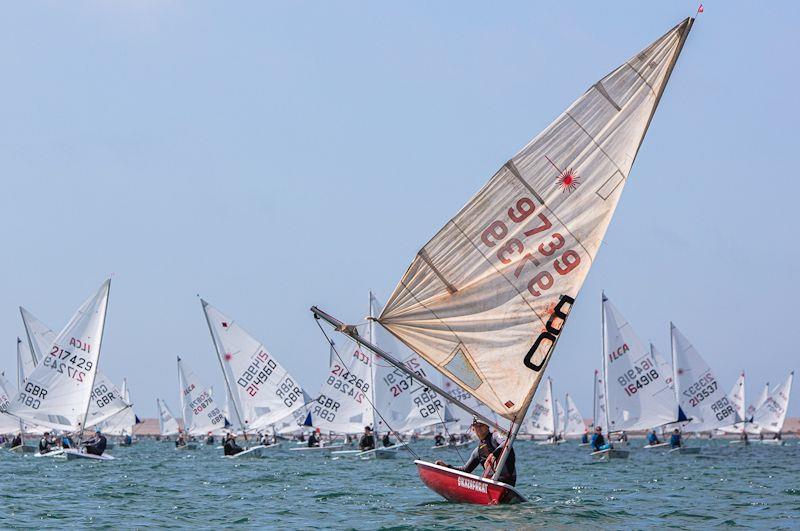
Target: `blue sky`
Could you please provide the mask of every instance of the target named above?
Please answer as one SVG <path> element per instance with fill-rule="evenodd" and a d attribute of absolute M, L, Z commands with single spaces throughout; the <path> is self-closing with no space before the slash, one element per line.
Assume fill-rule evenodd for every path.
<path fill-rule="evenodd" d="M 13 372 L 15 336 L 23 332 L 16 306 L 23 305 L 57 329 L 106 276 L 114 274 L 101 366 L 115 381 L 127 376 L 139 415 L 154 416 L 156 396 L 178 405 L 175 355 L 181 355 L 206 382 L 223 385 L 197 294 L 201 294 L 256 335 L 313 394 L 327 371 L 327 348 L 307 309 L 315 303 L 350 322 L 365 316 L 369 288 L 385 299 L 417 251 L 498 168 L 594 82 L 696 9 L 696 2 L 404 2 L 191 2 L 124 0 L 112 2 L 26 2 L 6 5 L 0 24 L 0 172 L 0 223 L 6 258 L 0 264 L 0 336 L 7 339 L 1 365 Z M 615 217 L 549 369 L 558 396 L 570 391 L 585 417 L 591 412 L 591 374 L 600 362 L 600 293 L 603 288 L 644 338 L 668 353 L 670 319 L 692 340 L 728 389 L 743 368 L 751 398 L 766 381 L 781 381 L 798 360 L 797 198 L 800 185 L 793 169 L 798 146 L 797 50 L 800 3 L 708 1 L 690 36 L 633 169 Z M 800 413 L 795 392 L 789 415 Z"/>

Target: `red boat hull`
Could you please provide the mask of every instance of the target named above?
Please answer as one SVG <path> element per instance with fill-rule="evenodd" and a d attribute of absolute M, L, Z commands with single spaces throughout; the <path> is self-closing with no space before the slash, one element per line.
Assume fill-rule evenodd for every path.
<path fill-rule="evenodd" d="M 423 461 L 418 460 L 414 462 L 417 466 L 420 478 L 426 486 L 449 501 L 460 503 L 468 503 L 482 505 L 494 505 L 525 502 L 525 498 L 511 485 Z"/>

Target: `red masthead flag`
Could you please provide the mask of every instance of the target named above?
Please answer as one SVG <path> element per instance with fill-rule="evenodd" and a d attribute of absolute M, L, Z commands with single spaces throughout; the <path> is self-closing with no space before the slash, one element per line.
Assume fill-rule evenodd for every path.
<path fill-rule="evenodd" d="M 704 12 L 703 4 L 701 3 L 698 8 L 697 11 L 698 14 Z"/>

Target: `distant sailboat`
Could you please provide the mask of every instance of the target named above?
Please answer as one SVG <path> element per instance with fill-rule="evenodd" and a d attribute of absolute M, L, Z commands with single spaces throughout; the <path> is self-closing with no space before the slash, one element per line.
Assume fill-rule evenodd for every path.
<path fill-rule="evenodd" d="M 781 434 L 786 417 L 793 379 L 794 372 L 792 371 L 783 382 L 772 391 L 764 402 L 753 415 L 753 423 L 763 432 L 774 433 L 776 437 L 770 440 L 780 444 L 781 438 Z M 769 442 L 769 438 L 761 442 Z"/>
<path fill-rule="evenodd" d="M 107 280 L 94 295 L 83 304 L 65 327 L 53 340 L 51 347 L 25 381 L 15 401 L 9 405 L 8 413 L 33 424 L 67 432 L 84 431 L 93 402 L 98 398 L 94 393 L 111 280 Z M 83 453 L 76 449 L 69 449 L 64 452 L 70 460 L 81 458 L 100 460 L 112 460 L 110 455 L 95 456 Z"/>
<path fill-rule="evenodd" d="M 177 420 L 165 401 L 157 398 L 157 406 L 159 418 L 159 432 L 160 436 L 165 438 L 179 434 L 179 425 Z"/>
<path fill-rule="evenodd" d="M 575 437 L 581 437 L 586 431 L 586 426 L 582 416 L 571 396 L 567 393 L 565 397 L 566 411 L 564 434 L 564 438 Z"/>
<path fill-rule="evenodd" d="M 490 479 L 422 461 L 416 461 L 421 479 L 430 488 L 450 501 L 486 504 L 517 502 L 525 498 L 511 485 L 498 481 L 566 320 L 600 246 L 636 156 L 693 21 L 689 17 L 593 85 L 558 118 L 494 174 L 487 184 L 420 250 L 398 284 L 377 322 L 453 381 L 469 390 L 477 399 L 511 423 L 509 435 Z M 313 313 L 385 358 L 380 348 L 364 341 L 357 331 L 314 307 Z M 435 382 L 420 380 L 437 391 Z"/>
<path fill-rule="evenodd" d="M 210 433 L 214 435 L 222 435 L 226 426 L 226 420 L 221 408 L 214 397 L 211 387 L 204 387 L 194 373 L 180 357 L 177 357 L 179 381 L 180 397 L 184 427 L 184 432 L 191 436 L 205 436 Z"/>

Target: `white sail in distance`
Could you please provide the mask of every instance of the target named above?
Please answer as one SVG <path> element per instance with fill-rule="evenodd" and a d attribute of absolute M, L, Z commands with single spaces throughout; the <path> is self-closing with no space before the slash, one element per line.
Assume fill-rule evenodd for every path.
<path fill-rule="evenodd" d="M 689 17 L 594 84 L 540 134 L 498 170 L 485 186 L 421 249 L 398 284 L 379 318 L 380 323 L 439 370 L 511 422 L 526 410 L 541 379 L 554 346 L 603 239 L 636 156 L 693 21 Z"/>
<path fill-rule="evenodd" d="M 69 431 L 81 429 L 89 407 L 100 352 L 110 288 L 110 278 L 83 304 L 56 338 L 47 352 L 19 390 L 18 397 L 9 407 L 8 413 L 34 424 Z"/>
<path fill-rule="evenodd" d="M 184 425 L 184 429 L 189 435 L 200 436 L 210 433 L 215 434 L 221 434 L 225 427 L 225 417 L 221 408 L 213 397 L 212 389 L 208 387 L 203 387 L 194 373 L 179 357 L 178 364 L 180 395 Z"/>
<path fill-rule="evenodd" d="M 756 400 L 747 407 L 746 414 L 746 418 L 748 422 L 752 422 L 752 420 L 756 412 L 767 400 L 769 396 L 769 383 L 766 383 L 762 391 L 758 396 Z"/>
<path fill-rule="evenodd" d="M 685 431 L 709 431 L 741 421 L 737 416 L 736 410 L 727 395 L 719 385 L 718 380 L 708 365 L 695 348 L 673 323 L 670 323 L 675 380 L 676 384 L 675 389 L 681 408 L 690 421 L 685 427 Z"/>
<path fill-rule="evenodd" d="M 56 337 L 56 333 L 25 308 L 19 307 L 27 338 L 30 351 L 34 366 L 47 354 Z"/>
<path fill-rule="evenodd" d="M 333 355 L 329 373 L 314 404 L 310 408 L 313 426 L 324 432 L 332 432 L 346 434 L 353 434 L 363 432 L 365 426 L 374 426 L 374 413 L 371 402 L 372 390 L 372 380 L 371 367 L 373 356 L 371 352 L 362 349 L 355 343 L 349 341 L 342 347 L 335 346 L 339 355 Z"/>
<path fill-rule="evenodd" d="M 552 389 L 552 381 L 548 379 L 547 384 L 541 397 L 535 401 L 529 412 L 529 419 L 527 423 L 526 432 L 532 435 L 542 435 L 551 436 L 555 434 L 556 420 L 556 415 Z"/>
<path fill-rule="evenodd" d="M 103 433 L 111 435 L 133 435 L 133 428 L 137 421 L 137 417 L 133 410 L 127 379 L 123 379 L 122 385 L 119 389 L 122 402 L 125 407 L 107 420 L 103 422 L 102 427 Z"/>
<path fill-rule="evenodd" d="M 566 429 L 566 418 L 565 411 L 559 400 L 556 397 L 555 401 L 556 421 L 556 433 L 555 431 L 557 437 L 563 437 L 564 433 Z"/>
<path fill-rule="evenodd" d="M 672 388 L 668 382 L 668 374 L 663 374 L 663 368 L 658 366 L 654 360 L 651 350 L 642 343 L 630 324 L 604 294 L 602 304 L 604 332 L 603 359 L 606 376 L 606 406 L 608 410 L 609 428 L 611 432 L 626 430 L 644 430 L 676 421 L 678 417 L 678 405 Z"/>
<path fill-rule="evenodd" d="M 754 415 L 753 422 L 759 428 L 763 431 L 774 433 L 778 433 L 782 431 L 788 409 L 788 405 L 793 379 L 793 370 L 783 382 L 770 393 L 767 399 Z"/>
<path fill-rule="evenodd" d="M 115 384 L 98 369 L 96 374 L 91 396 L 88 414 L 87 413 L 85 428 L 93 427 L 129 408 L 129 403 L 124 400 L 123 393 L 117 388 Z M 27 343 L 23 342 L 18 346 L 22 352 L 20 357 L 24 360 L 30 358 L 35 366 L 41 359 L 39 352 L 49 352 L 56 335 L 46 324 L 24 308 L 19 307 L 28 339 Z"/>
<path fill-rule="evenodd" d="M 16 397 L 17 391 L 14 385 L 6 378 L 4 373 L 0 373 L 0 433 L 4 434 L 8 434 L 20 431 L 20 421 L 6 413 L 11 400 Z"/>
<path fill-rule="evenodd" d="M 674 391 L 674 372 L 671 364 L 668 358 L 664 357 L 654 344 L 650 342 L 650 351 L 653 361 L 659 370 L 659 374 L 663 376 L 667 385 Z"/>
<path fill-rule="evenodd" d="M 564 437 L 579 436 L 586 432 L 586 427 L 582 416 L 571 396 L 568 393 L 565 398 L 566 408 L 566 418 L 564 432 Z"/>
<path fill-rule="evenodd" d="M 594 372 L 594 385 L 593 408 L 593 427 L 600 426 L 604 434 L 608 434 L 608 417 L 606 411 L 606 397 L 605 382 L 602 371 L 596 370 Z"/>
<path fill-rule="evenodd" d="M 157 406 L 159 417 L 159 432 L 161 436 L 169 436 L 176 435 L 179 431 L 179 424 L 175 417 L 165 402 L 157 398 Z"/>
<path fill-rule="evenodd" d="M 268 426 L 286 417 L 305 404 L 305 394 L 295 378 L 286 371 L 262 343 L 249 334 L 234 320 L 206 301 L 201 299 L 202 304 L 233 406 L 231 422 L 241 430 L 257 430 Z"/>
<path fill-rule="evenodd" d="M 408 372 L 402 371 L 376 355 L 374 370 L 374 394 L 375 408 L 382 414 L 375 419 L 379 432 L 389 431 L 408 432 L 455 420 L 449 413 L 447 406 L 447 400 L 408 374 L 414 374 L 430 379 L 435 378 L 435 371 L 423 359 L 381 328 L 368 323 L 368 332 L 371 342 L 404 364 Z M 374 294 L 370 292 L 369 317 L 373 317 L 373 309 L 381 307 Z"/>
<path fill-rule="evenodd" d="M 743 422 L 738 422 L 731 425 L 721 427 L 720 430 L 729 433 L 740 433 L 745 430 L 745 426 L 747 418 L 745 408 L 745 374 L 744 370 L 737 379 L 729 393 L 728 397 L 737 414 L 738 418 L 743 419 Z"/>

